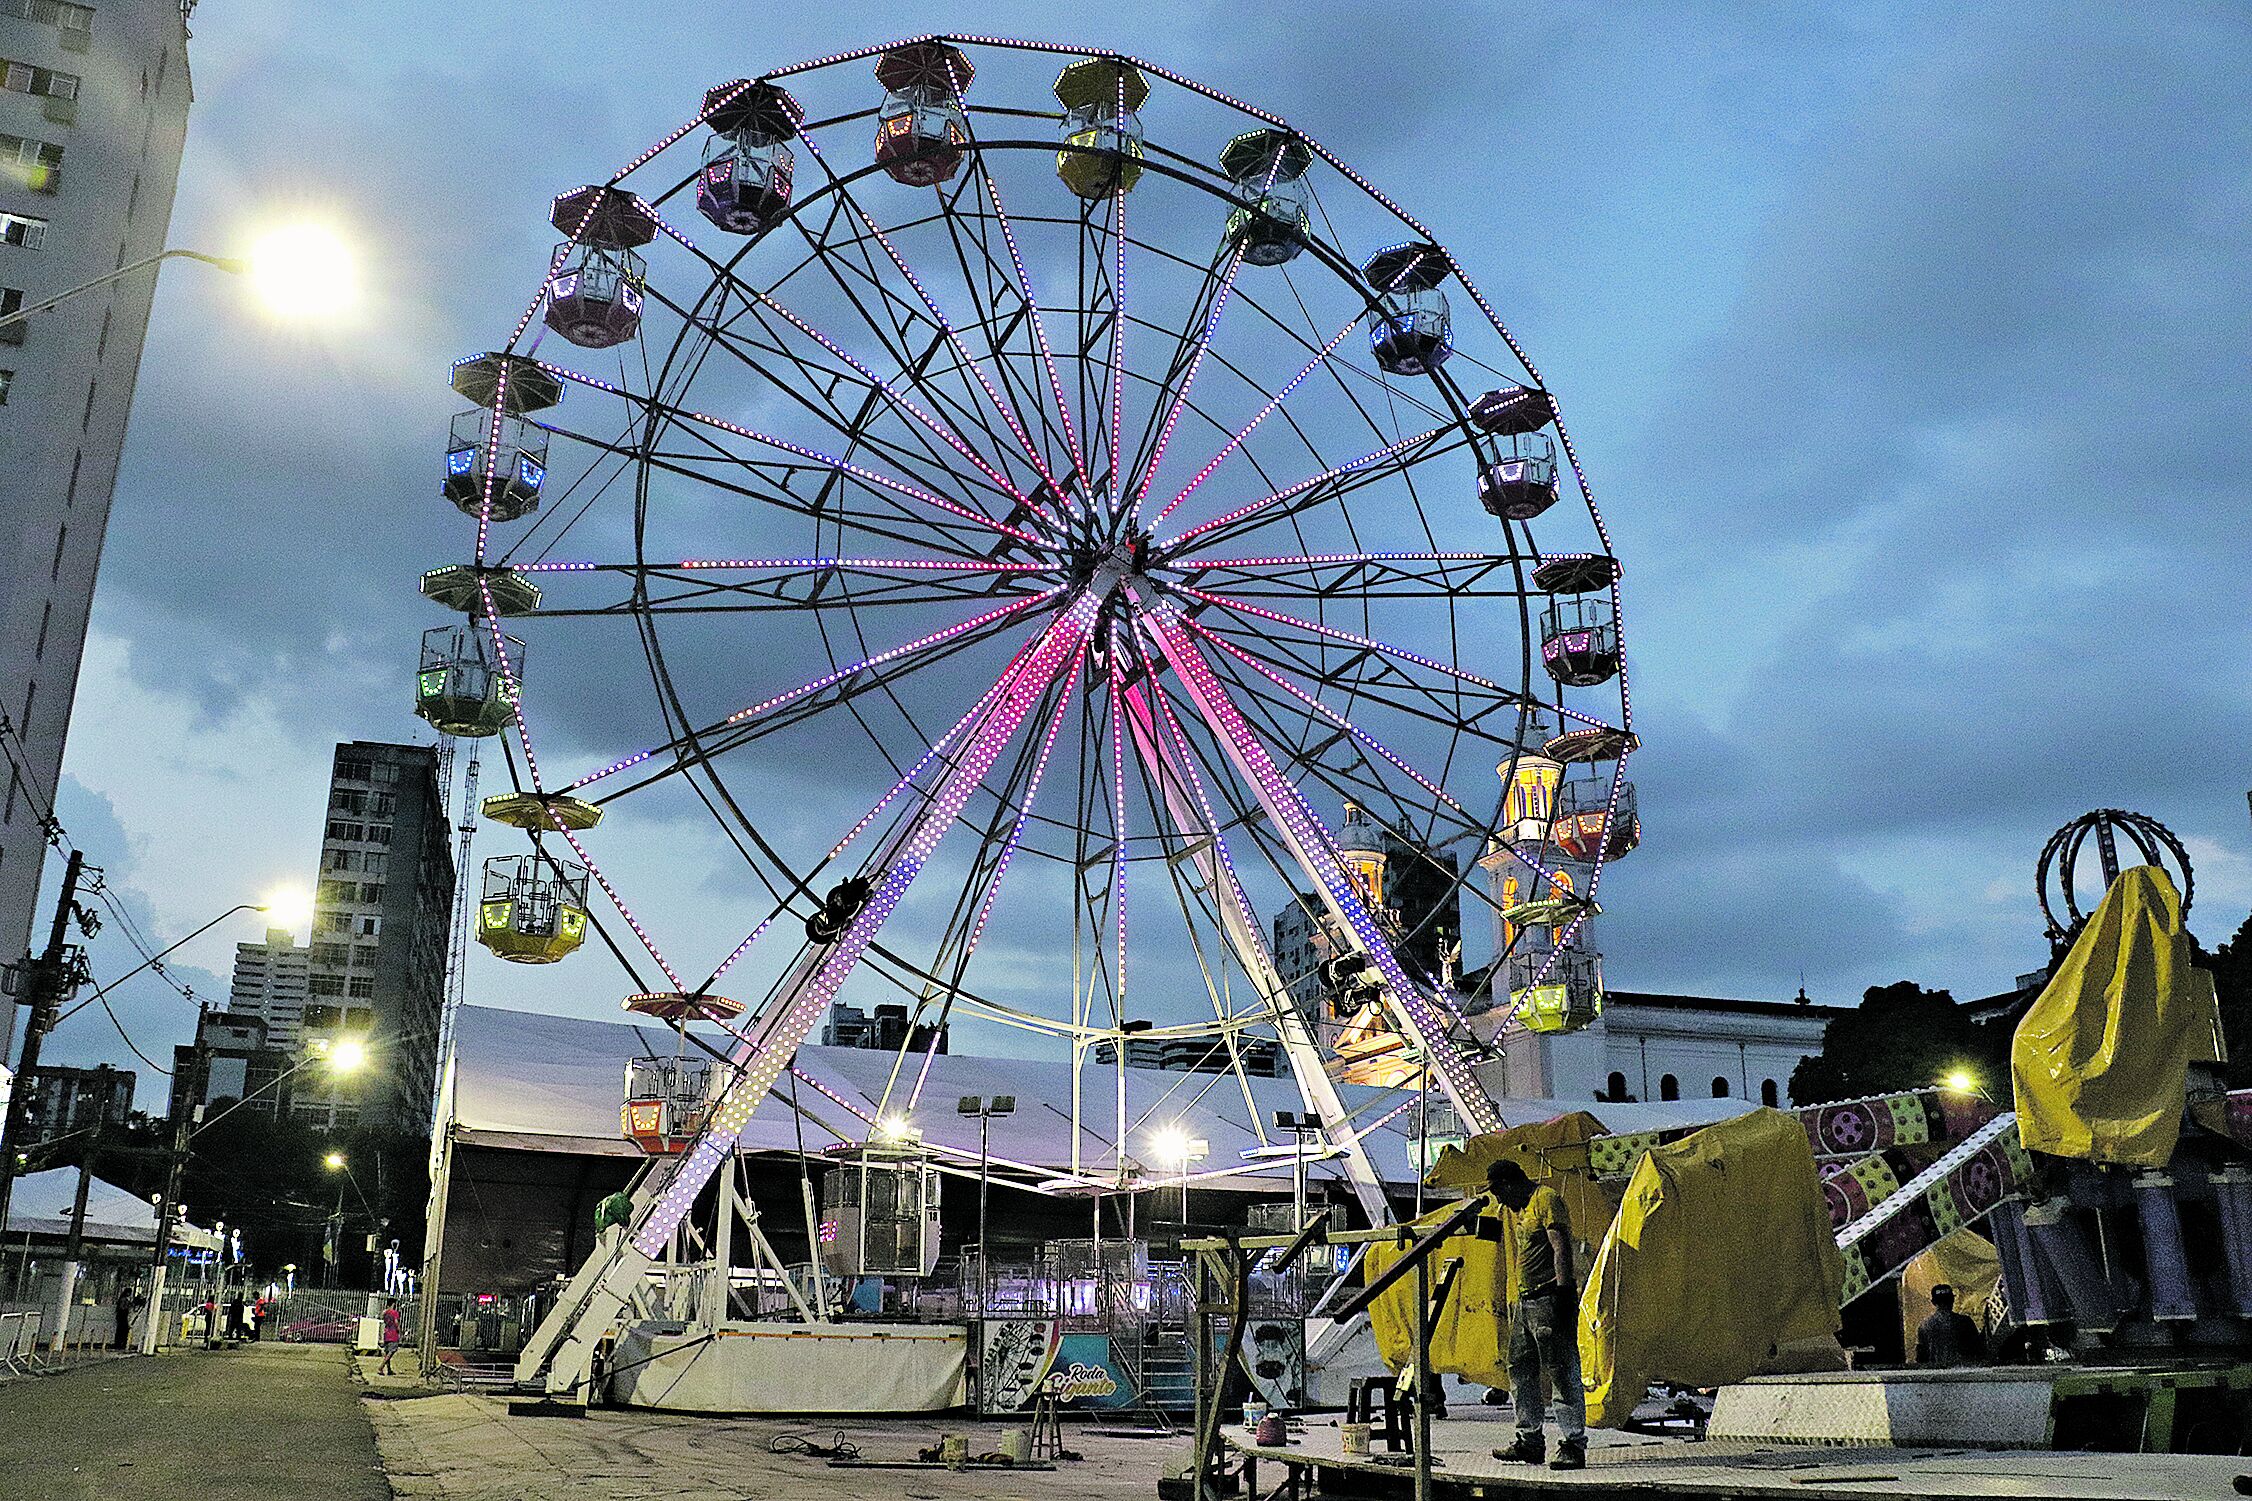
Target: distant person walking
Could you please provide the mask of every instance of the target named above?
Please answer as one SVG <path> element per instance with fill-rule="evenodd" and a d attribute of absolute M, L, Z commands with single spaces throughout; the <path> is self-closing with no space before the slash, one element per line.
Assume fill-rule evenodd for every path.
<path fill-rule="evenodd" d="M 1585 1465 L 1585 1400 L 1578 1349 L 1578 1296 L 1572 1260 L 1570 1219 L 1562 1198 L 1553 1188 L 1534 1184 L 1517 1164 L 1503 1159 L 1488 1166 L 1488 1191 L 1514 1214 L 1516 1276 L 1512 1287 L 1509 1375 L 1516 1420 L 1515 1441 L 1509 1448 L 1492 1450 L 1496 1459 L 1538 1465 L 1546 1459 L 1544 1375 L 1554 1392 L 1560 1442 L 1551 1469 L 1578 1469 Z"/>
<path fill-rule="evenodd" d="M 1930 1291 L 1935 1311 L 1918 1327 L 1914 1356 L 1916 1365 L 1943 1368 L 1984 1363 L 1987 1354 L 1984 1336 L 1972 1319 L 1955 1311 L 1955 1289 L 1949 1284 L 1937 1284 Z"/>
<path fill-rule="evenodd" d="M 122 1350 L 128 1347 L 133 1316 L 140 1304 L 140 1295 L 138 1289 L 129 1285 L 120 1289 L 114 1304 L 115 1328 L 115 1344 Z"/>
<path fill-rule="evenodd" d="M 384 1356 L 380 1368 L 382 1374 L 393 1375 L 393 1361 L 403 1342 L 403 1321 L 396 1299 L 386 1303 L 381 1318 L 381 1338 L 384 1349 Z"/>

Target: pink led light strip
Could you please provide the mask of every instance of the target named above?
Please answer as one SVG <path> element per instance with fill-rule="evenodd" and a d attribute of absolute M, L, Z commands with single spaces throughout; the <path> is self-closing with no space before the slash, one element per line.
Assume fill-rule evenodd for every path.
<path fill-rule="evenodd" d="M 1018 812 L 998 858 L 957 965 L 957 973 L 966 966 L 979 944 L 1000 891 L 1002 881 L 1020 845 L 1058 733 L 1068 713 L 1079 683 L 1086 656 L 1075 652 L 1055 714 L 1051 716 Z M 911 1114 L 918 1104 L 938 1049 L 936 1035 L 926 1051 L 907 1102 L 906 1111 Z M 889 1101 L 891 1087 L 887 1084 L 885 1103 Z"/>
<path fill-rule="evenodd" d="M 890 478 L 870 469 L 706 413 L 666 406 L 662 410 L 675 421 L 706 425 L 811 461 L 862 482 L 937 507 L 961 519 L 1036 547 L 1043 540 L 1022 530 L 910 484 Z M 653 399 L 639 396 L 614 383 L 542 361 L 540 367 L 557 376 L 648 406 L 659 405 Z"/>
<path fill-rule="evenodd" d="M 1347 462 L 1280 491 L 1274 492 L 1226 514 L 1186 530 L 1163 544 L 1167 550 L 1183 545 L 1198 535 L 1256 514 L 1317 486 L 1359 471 L 1413 449 L 1455 429 L 1453 423 L 1433 428 Z"/>
<path fill-rule="evenodd" d="M 802 558 L 692 559 L 672 563 L 604 564 L 588 561 L 551 561 L 520 565 L 514 570 L 521 573 L 614 571 L 626 572 L 744 570 L 751 571 L 923 571 L 1003 575 L 1059 571 L 1057 565 L 1030 563 L 963 562 L 948 560 L 897 559 L 845 557 Z"/>
<path fill-rule="evenodd" d="M 1208 642 L 1235 657 L 1371 749 L 1442 801 L 1470 818 L 1468 811 L 1438 785 L 1417 771 L 1374 736 L 1353 723 L 1346 717 L 1300 689 L 1268 666 L 1193 620 L 1187 620 L 1187 624 Z"/>
<path fill-rule="evenodd" d="M 722 721 L 722 725 L 739 723 L 835 684 L 870 668 L 928 648 L 1055 597 L 1065 586 L 1060 584 L 961 623 L 892 648 L 736 711 Z M 662 745 L 630 755 L 568 783 L 561 791 L 571 793 L 649 760 L 668 748 Z"/>
<path fill-rule="evenodd" d="M 1445 1025 L 1433 996 L 1403 971 L 1336 852 L 1333 838 L 1278 768 L 1218 682 L 1171 604 L 1161 601 L 1143 616 L 1192 702 L 1253 787 L 1260 802 L 1285 833 L 1294 853 L 1318 886 L 1330 908 L 1358 941 L 1359 950 L 1381 977 L 1402 1023 L 1422 1048 L 1462 1118 L 1480 1132 L 1498 1129 L 1501 1121 L 1468 1065 L 1445 1040 Z"/>
<path fill-rule="evenodd" d="M 1243 444 L 1254 430 L 1270 415 L 1325 361 L 1336 348 L 1361 322 L 1361 315 L 1356 314 L 1332 335 L 1319 351 L 1290 381 L 1286 383 L 1246 425 L 1234 433 L 1227 442 L 1171 500 L 1152 519 L 1151 526 L 1156 526 L 1195 491 L 1225 460 Z"/>
<path fill-rule="evenodd" d="M 500 618 L 491 596 L 489 579 L 480 578 L 479 587 L 485 608 L 485 619 L 492 636 L 503 681 L 510 696 L 514 723 L 535 794 L 542 791 L 541 775 L 524 710 L 521 684 L 507 648 L 507 638 L 499 625 Z M 571 846 L 642 945 L 677 990 L 684 984 L 641 923 L 573 832 L 558 820 L 550 809 L 550 820 Z M 457 876 L 466 881 L 466 871 Z"/>
<path fill-rule="evenodd" d="M 632 1243 L 646 1255 L 657 1256 L 703 1186 L 725 1161 L 740 1131 L 831 1001 L 1020 725 L 1086 639 L 1100 599 L 1091 591 L 1085 592 L 1005 669 L 1001 696 L 920 813 L 878 856 L 879 877 L 865 906 L 833 945 L 808 949 L 781 990 L 756 1042 L 745 1042 L 732 1051 L 735 1075 L 701 1131 L 633 1228 Z"/>
<path fill-rule="evenodd" d="M 1000 395 L 981 365 L 972 358 L 958 331 L 887 236 L 870 216 L 853 204 L 852 211 L 880 245 L 907 281 L 987 396 L 994 409 L 1015 436 L 1030 464 L 1052 490 L 1060 489 L 1011 406 Z M 834 178 L 838 177 L 810 135 L 799 136 L 811 156 Z"/>
<path fill-rule="evenodd" d="M 999 192 L 998 184 L 985 167 L 984 154 L 980 151 L 977 157 L 977 170 L 985 185 L 1018 278 L 1019 288 L 1028 311 L 1037 347 L 1045 368 L 1065 436 L 1067 452 L 1084 494 L 1092 495 L 1092 482 L 1087 474 L 1069 403 L 1065 396 L 1058 369 L 1039 311 L 1038 302 Z"/>

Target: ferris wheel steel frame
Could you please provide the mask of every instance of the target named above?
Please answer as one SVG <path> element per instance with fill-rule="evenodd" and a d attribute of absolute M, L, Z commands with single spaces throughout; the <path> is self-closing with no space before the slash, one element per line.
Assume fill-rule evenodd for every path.
<path fill-rule="evenodd" d="M 1129 867 L 1154 859 L 1166 868 L 1213 1002 L 1214 1020 L 1155 1033 L 1220 1037 L 1246 1096 L 1237 1033 L 1269 1024 L 1350 1186 L 1373 1221 L 1386 1217 L 1382 1178 L 1270 951 L 1243 873 L 1259 862 L 1290 887 L 1309 879 L 1327 925 L 1372 973 L 1395 1026 L 1469 1130 L 1502 1124 L 1468 1056 L 1486 1052 L 1442 989 L 1403 966 L 1307 789 L 1419 815 L 1426 849 L 1467 851 L 1458 888 L 1501 910 L 1476 884 L 1480 857 L 1495 847 L 1577 902 L 1558 951 L 1593 911 L 1602 853 L 1580 893 L 1498 835 L 1502 806 L 1483 817 L 1446 790 L 1463 744 L 1501 750 L 1507 786 L 1533 709 L 1611 735 L 1610 810 L 1635 744 L 1623 662 L 1615 720 L 1536 695 L 1529 567 L 1543 558 L 1525 521 L 1500 520 L 1504 551 L 1446 548 L 1415 483 L 1450 454 L 1485 455 L 1463 390 L 1435 366 L 1410 384 L 1356 367 L 1339 350 L 1387 304 L 1341 249 L 1310 229 L 1300 249 L 1363 304 L 1331 334 L 1289 283 L 1309 329 L 1280 317 L 1241 283 L 1246 240 L 1201 264 L 1128 232 L 1125 155 L 1113 151 L 1116 191 L 1078 203 L 1078 284 L 1071 304 L 1038 297 L 1018 231 L 1072 225 L 1054 212 L 1008 213 L 992 159 L 1059 150 L 1054 136 L 978 136 L 968 121 L 1054 124 L 1055 113 L 965 102 L 964 171 L 920 217 L 883 224 L 853 192 L 879 165 L 834 166 L 816 134 L 868 120 L 873 108 L 804 122 L 791 140 L 822 173 L 779 219 L 723 257 L 671 224 L 662 209 L 698 179 L 629 201 L 711 278 L 700 297 L 678 302 L 651 276 L 640 290 L 682 326 L 642 391 L 521 349 L 553 281 L 543 281 L 496 362 L 488 440 L 498 453 L 515 380 L 529 373 L 623 401 L 629 413 L 618 437 L 533 423 L 616 464 L 585 504 L 631 472 L 634 562 L 548 560 L 585 505 L 522 563 L 511 561 L 562 511 L 552 507 L 506 554 L 494 554 L 496 467 L 487 464 L 474 553 L 484 613 L 530 791 L 606 804 L 675 777 L 691 789 L 775 901 L 700 984 L 684 979 L 571 826 L 554 823 L 647 958 L 679 992 L 706 994 L 779 922 L 823 901 L 818 885 L 849 871 L 868 894 L 833 940 L 809 940 L 730 1040 L 718 1102 L 684 1153 L 646 1179 L 622 1240 L 588 1260 L 525 1352 L 519 1375 L 583 1375 L 592 1334 L 675 1233 L 755 1109 L 785 1077 L 816 1083 L 791 1061 L 851 974 L 867 965 L 945 1019 L 954 1009 L 1072 1041 L 1073 1180 L 1104 1183 L 1078 1161 L 1080 1060 L 1095 1039 L 1111 1039 L 1123 1072 Z M 667 722 L 660 742 L 562 780 L 541 769 L 520 674 L 485 570 L 624 585 L 616 599 L 539 605 L 539 618 L 633 620 Z M 794 862 L 774 847 L 729 791 L 718 761 L 766 737 L 837 714 L 862 728 L 897 779 L 822 859 Z M 1011 862 L 1028 848 L 1071 867 L 1074 971 L 1071 1020 L 1029 1013 L 964 983 Z M 691 711 L 660 641 L 660 619 L 738 611 L 803 612 L 817 623 L 830 666 L 715 719 Z M 680 482 L 814 523 L 805 556 L 653 558 L 649 526 L 657 482 Z M 925 963 L 879 943 L 879 933 L 956 823 L 981 836 L 933 959 Z M 1419 223 L 1324 147 L 1274 116 L 1141 60 L 1103 55 L 1287 134 L 1435 251 L 1544 400 L 1540 374 L 1460 265 Z M 706 361 L 721 354 L 835 439 L 816 445 L 687 403 Z M 1038 627 L 952 727 L 935 733 L 901 692 L 919 673 L 1011 638 Z M 1514 601 L 1520 628 L 1517 688 L 1463 666 L 1457 601 Z M 1335 462 L 1287 403 L 1319 375 L 1381 442 Z M 935 225 L 944 227 L 979 317 L 951 319 L 896 242 Z M 711 92 L 705 109 L 607 180 L 612 190 L 751 89 L 909 45 L 895 42 L 820 59 Z M 1129 302 L 1128 251 L 1202 280 L 1177 328 Z M 1277 388 L 1218 344 L 1224 313 L 1240 310 L 1305 361 Z M 853 309 L 883 351 L 871 364 L 793 307 L 796 277 Z M 1399 486 L 1421 545 L 1363 544 L 1350 498 Z M 1447 642 L 1417 650 L 1376 631 L 1372 603 L 1439 600 Z M 1423 770 L 1354 717 L 1378 711 L 1446 732 L 1444 765 Z M 1162 535 L 1164 524 L 1231 460 L 1264 491 Z M 1133 170 L 1229 200 L 1207 166 L 1137 137 Z M 1067 817 L 1034 803 L 1077 704 L 1078 807 Z M 1225 440 L 1170 494 L 1157 477 L 1187 418 Z M 1257 992 L 1256 1008 L 1232 1012 L 1196 937 L 1201 922 Z M 1605 560 L 1616 552 L 1554 406 L 1549 419 Z M 1246 421 L 1196 398 L 1200 375 L 1269 395 Z M 887 611 L 974 609 L 967 619 L 871 639 Z M 740 268 L 794 233 L 803 252 L 760 287 Z M 1275 474 L 1262 431 L 1321 466 L 1310 478 Z M 1075 49 L 980 36 L 909 39 L 1077 57 Z M 1308 551 L 1305 521 L 1342 517 L 1347 548 Z M 1171 339 L 1157 374 L 1128 360 L 1128 339 Z M 598 193 L 549 262 L 549 279 L 582 244 Z M 1075 342 L 1060 359 L 1045 316 L 1076 314 Z M 1145 797 L 1155 833 L 1135 832 L 1132 790 Z M 1122 1073 L 1115 1174 L 1127 1161 Z M 1129 385 L 1147 408 L 1129 446 Z M 595 925 L 638 985 L 629 948 Z M 1362 399 L 1376 390 L 1390 406 L 1390 429 Z M 880 734 L 869 714 L 896 715 L 907 731 Z M 1398 437 L 1402 406 L 1430 422 Z M 1257 544 L 1279 526 L 1300 550 Z M 900 557 L 859 551 L 867 538 L 904 550 Z M 1616 563 L 1604 588 L 1618 630 Z M 1098 996 L 1111 1002 L 1112 1026 L 1093 1024 Z M 885 1099 L 911 1065 L 900 1050 Z"/>

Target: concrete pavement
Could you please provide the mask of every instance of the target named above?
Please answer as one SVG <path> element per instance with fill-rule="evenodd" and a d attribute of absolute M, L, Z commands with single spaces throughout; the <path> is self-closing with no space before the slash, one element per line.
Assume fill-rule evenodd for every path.
<path fill-rule="evenodd" d="M 226 1352 L 190 1351 L 96 1363 L 56 1376 L 0 1386 L 0 1501 L 173 1501 L 181 1495 L 216 1501 L 390 1501 L 392 1492 L 378 1465 L 371 1426 L 339 1346 L 257 1343 Z"/>

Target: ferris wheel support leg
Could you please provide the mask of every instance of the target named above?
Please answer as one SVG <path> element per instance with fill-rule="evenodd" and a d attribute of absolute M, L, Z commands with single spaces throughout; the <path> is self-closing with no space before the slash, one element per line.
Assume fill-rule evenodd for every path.
<path fill-rule="evenodd" d="M 1321 823 L 1277 766 L 1212 671 L 1172 602 L 1137 588 L 1138 613 L 1174 671 L 1181 686 L 1277 828 L 1348 943 L 1379 976 L 1396 1023 L 1429 1060 L 1436 1081 L 1467 1127 L 1480 1134 L 1499 1130 L 1504 1123 L 1465 1059 L 1445 1040 L 1443 1016 L 1424 986 L 1409 977 L 1392 953 Z"/>
<path fill-rule="evenodd" d="M 1200 817 L 1182 772 L 1169 757 L 1145 692 L 1139 686 L 1126 691 L 1125 700 L 1137 749 L 1158 780 L 1169 814 L 1184 837 L 1195 842 L 1187 865 L 1220 918 L 1227 943 L 1264 1000 L 1303 1098 L 1319 1118 L 1326 1146 L 1341 1155 L 1348 1183 L 1372 1226 L 1389 1223 L 1390 1213 L 1381 1178 L 1356 1132 L 1312 1034 L 1281 979 L 1263 937 L 1251 919 L 1248 897 L 1218 857 L 1220 834 Z"/>
<path fill-rule="evenodd" d="M 519 1385 L 542 1385 L 551 1393 L 583 1391 L 593 1353 L 710 1179 L 733 1154 L 738 1133 L 820 1019 L 908 888 L 1031 711 L 1089 638 L 1101 600 L 1116 587 L 1116 570 L 1105 570 L 1004 670 L 981 721 L 967 733 L 943 775 L 917 812 L 897 825 L 864 867 L 876 882 L 865 906 L 833 944 L 807 945 L 760 1015 L 759 1021 L 730 1052 L 731 1071 L 701 1130 L 667 1172 L 649 1174 L 635 1190 L 628 1234 L 594 1252 L 523 1349 L 515 1371 Z"/>

